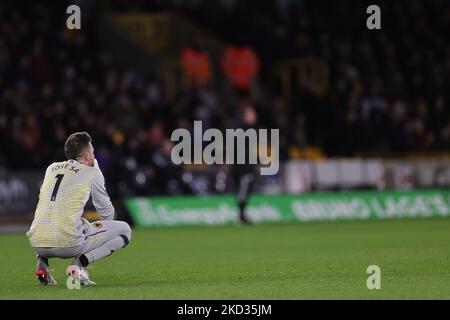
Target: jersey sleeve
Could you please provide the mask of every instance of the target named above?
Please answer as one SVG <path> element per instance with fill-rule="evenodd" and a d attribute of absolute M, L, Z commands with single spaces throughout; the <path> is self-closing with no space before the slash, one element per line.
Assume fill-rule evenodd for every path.
<path fill-rule="evenodd" d="M 101 171 L 97 166 L 97 172 L 93 180 L 91 193 L 92 197 L 93 204 L 96 209 L 99 216 L 101 220 L 111 220 L 114 218 L 114 214 L 115 210 L 111 202 L 105 187 L 105 180 Z"/>

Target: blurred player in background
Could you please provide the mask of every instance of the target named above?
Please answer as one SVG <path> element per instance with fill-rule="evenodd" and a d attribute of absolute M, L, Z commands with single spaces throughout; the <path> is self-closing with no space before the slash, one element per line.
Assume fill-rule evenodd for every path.
<path fill-rule="evenodd" d="M 246 147 L 246 164 L 237 164 L 237 158 L 231 168 L 231 175 L 237 188 L 237 199 L 239 211 L 239 219 L 241 223 L 248 224 L 252 224 L 246 213 L 246 209 L 255 181 L 256 176 L 255 171 L 258 167 L 254 164 L 250 164 L 248 160 L 249 153 L 256 153 L 258 150 L 252 150 Z M 240 94 L 237 104 L 237 116 L 234 124 L 235 128 L 240 128 L 245 130 L 257 127 L 257 114 L 253 106 L 250 102 L 249 94 L 245 92 Z M 235 150 L 235 155 L 237 155 L 237 151 Z"/>
<path fill-rule="evenodd" d="M 91 263 L 110 255 L 115 251 L 127 246 L 131 238 L 131 228 L 126 222 L 113 220 L 115 211 L 106 190 L 104 178 L 95 158 L 90 135 L 85 132 L 77 132 L 69 136 L 65 143 L 64 151 L 68 160 L 51 164 L 46 171 L 44 180 L 40 190 L 39 200 L 31 227 L 27 233 L 30 243 L 37 255 L 36 276 L 43 285 L 57 283 L 50 273 L 48 259 L 53 257 L 66 259 L 73 258 L 72 264 L 67 268 L 68 275 L 78 278 L 83 285 L 91 285 L 96 283 L 91 281 L 85 268 Z M 101 220 L 91 223 L 82 217 L 84 207 L 90 196 Z"/>

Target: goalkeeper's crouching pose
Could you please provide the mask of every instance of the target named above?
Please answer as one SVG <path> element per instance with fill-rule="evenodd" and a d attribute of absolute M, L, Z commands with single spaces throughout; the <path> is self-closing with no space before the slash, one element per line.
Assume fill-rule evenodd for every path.
<path fill-rule="evenodd" d="M 90 264 L 111 254 L 115 251 L 127 246 L 131 239 L 131 228 L 126 222 L 113 220 L 114 214 L 114 208 L 107 193 L 103 175 L 94 156 L 94 151 L 89 134 L 85 132 L 71 134 L 66 141 L 64 149 L 68 161 L 52 163 L 47 169 L 40 191 L 39 199 L 32 224 L 27 236 L 37 256 L 36 275 L 39 281 L 45 285 L 57 284 L 49 270 L 49 258 L 73 259 L 67 270 L 68 275 L 78 278 L 83 285 L 91 285 L 96 283 L 91 281 L 85 268 Z M 90 196 L 101 220 L 91 223 L 82 217 L 84 207 Z"/>

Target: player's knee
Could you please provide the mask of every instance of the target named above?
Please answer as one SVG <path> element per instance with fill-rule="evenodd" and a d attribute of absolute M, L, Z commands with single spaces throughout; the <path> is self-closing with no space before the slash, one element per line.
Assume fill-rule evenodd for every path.
<path fill-rule="evenodd" d="M 132 233 L 131 228 L 128 223 L 124 222 L 121 222 L 122 226 L 122 230 L 121 235 L 124 240 L 125 244 L 125 246 L 127 246 L 131 240 L 131 235 Z"/>

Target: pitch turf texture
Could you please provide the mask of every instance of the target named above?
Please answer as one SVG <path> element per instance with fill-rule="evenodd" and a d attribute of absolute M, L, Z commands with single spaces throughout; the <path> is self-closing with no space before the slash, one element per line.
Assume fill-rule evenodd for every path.
<path fill-rule="evenodd" d="M 83 287 L 79 290 L 68 290 L 65 284 L 65 270 L 70 260 L 50 259 L 55 278 L 60 282 L 57 286 L 40 286 L 34 276 L 34 256 L 24 234 L 0 234 L 1 255 L 0 298 L 5 299 L 450 299 L 450 219 L 410 220 L 348 222 L 212 227 L 189 227 L 160 229 L 134 230 L 132 241 L 128 247 L 96 263 L 89 269 L 92 279 L 98 283 L 96 287 Z M 368 265 L 378 265 L 381 269 L 381 290 L 368 290 L 366 286 Z"/>

